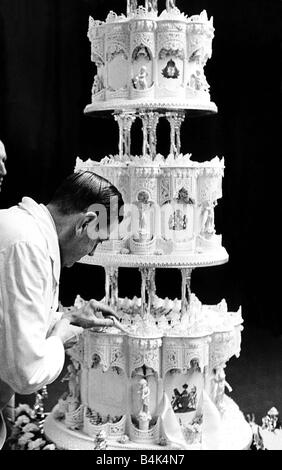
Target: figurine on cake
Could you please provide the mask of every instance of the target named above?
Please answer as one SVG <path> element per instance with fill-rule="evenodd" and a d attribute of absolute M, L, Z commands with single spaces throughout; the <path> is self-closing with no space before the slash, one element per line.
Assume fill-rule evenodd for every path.
<path fill-rule="evenodd" d="M 141 395 L 141 402 L 142 404 L 141 409 L 138 415 L 139 424 L 139 428 L 144 431 L 145 430 L 146 432 L 149 428 L 149 424 L 151 419 L 150 411 L 149 413 L 149 407 L 150 389 L 147 381 L 144 377 L 143 379 L 141 379 L 139 383 L 140 389 L 138 393 Z"/>
<path fill-rule="evenodd" d="M 135 78 L 133 82 L 136 89 L 140 90 L 144 90 L 148 88 L 148 85 L 147 80 L 148 74 L 146 66 L 142 66 L 138 74 Z"/>

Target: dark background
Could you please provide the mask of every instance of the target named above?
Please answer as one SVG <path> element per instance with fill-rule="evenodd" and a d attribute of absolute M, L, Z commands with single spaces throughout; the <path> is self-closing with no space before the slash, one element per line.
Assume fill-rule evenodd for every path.
<path fill-rule="evenodd" d="M 278 335 L 282 333 L 282 320 L 279 306 L 280 292 L 281 204 L 280 200 L 281 118 L 282 2 L 275 0 L 237 0 L 233 2 L 224 0 L 177 0 L 176 5 L 191 16 L 206 8 L 209 16 L 214 16 L 215 35 L 212 59 L 207 63 L 206 72 L 211 88 L 211 98 L 218 106 L 219 114 L 186 120 L 182 133 L 183 152 L 192 152 L 194 160 L 204 161 L 217 155 L 225 157 L 226 169 L 223 187 L 223 197 L 216 210 L 216 231 L 223 234 L 223 243 L 230 255 L 230 262 L 224 266 L 194 270 L 192 281 L 192 289 L 203 303 L 217 303 L 225 296 L 231 311 L 242 305 L 246 325 L 258 325 Z M 47 202 L 59 182 L 74 169 L 76 156 L 98 159 L 117 151 L 118 135 L 116 123 L 111 119 L 103 120 L 84 116 L 83 109 L 90 101 L 95 67 L 90 60 L 90 44 L 87 37 L 88 16 L 103 20 L 111 8 L 118 13 L 126 11 L 126 0 L 0 0 L 0 137 L 4 141 L 8 156 L 8 172 L 0 198 L 0 208 L 16 204 L 26 194 L 41 202 Z M 61 298 L 65 305 L 71 304 L 78 293 L 86 298 L 103 296 L 104 278 L 103 269 L 78 264 L 72 268 L 63 272 L 61 279 Z M 180 274 L 176 271 L 158 271 L 157 281 L 158 295 L 173 297 L 180 295 Z M 120 295 L 139 295 L 139 274 L 137 270 L 121 270 Z M 159 151 L 165 153 L 169 150 L 164 124 L 159 133 Z M 133 154 L 141 150 L 140 133 L 135 128 Z M 159 0 L 159 11 L 165 6 L 165 0 Z"/>

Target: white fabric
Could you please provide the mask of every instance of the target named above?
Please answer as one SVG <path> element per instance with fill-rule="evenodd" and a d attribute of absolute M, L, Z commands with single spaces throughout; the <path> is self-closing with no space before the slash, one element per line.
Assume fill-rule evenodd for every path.
<path fill-rule="evenodd" d="M 54 381 L 61 372 L 64 362 L 64 346 L 58 337 L 48 337 L 54 325 L 60 316 L 56 312 L 58 305 L 58 291 L 60 271 L 60 255 L 57 235 L 52 217 L 47 209 L 29 198 L 24 198 L 20 204 L 9 209 L 0 211 L 0 380 L 0 399 L 6 392 L 3 382 L 17 392 L 23 394 L 29 394 Z"/>
<path fill-rule="evenodd" d="M 179 421 L 175 414 L 173 410 L 169 398 L 165 392 L 163 402 L 163 409 L 161 414 L 161 418 L 162 428 L 165 436 L 168 442 L 175 446 L 175 448 L 182 449 L 187 449 L 189 448 L 184 438 Z"/>
<path fill-rule="evenodd" d="M 202 445 L 204 450 L 215 450 L 219 449 L 222 441 L 221 430 L 221 416 L 216 406 L 209 397 L 207 393 L 203 390 L 203 415 L 202 438 Z M 164 434 L 168 441 L 177 448 L 182 449 L 190 449 L 184 438 L 179 421 L 174 412 L 167 394 L 164 394 L 163 409 L 161 415 L 161 421 Z"/>
<path fill-rule="evenodd" d="M 218 409 L 214 403 L 210 398 L 207 393 L 208 392 L 203 391 L 203 415 L 202 438 L 202 442 L 204 450 L 220 450 L 222 440 L 221 435 L 222 421 L 220 413 Z"/>
<path fill-rule="evenodd" d="M 7 433 L 6 431 L 6 427 L 3 416 L 0 410 L 0 451 L 3 446 L 5 442 Z"/>

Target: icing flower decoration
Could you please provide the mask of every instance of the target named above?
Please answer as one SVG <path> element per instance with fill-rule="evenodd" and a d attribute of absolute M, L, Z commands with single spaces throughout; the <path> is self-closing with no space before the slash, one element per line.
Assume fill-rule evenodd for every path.
<path fill-rule="evenodd" d="M 26 432 L 18 439 L 18 443 L 20 447 L 20 448 L 24 448 L 34 437 L 34 434 L 30 432 Z"/>
<path fill-rule="evenodd" d="M 42 439 L 43 438 L 39 438 L 34 441 L 30 441 L 28 444 L 28 450 L 40 450 L 42 446 L 47 442 Z"/>
<path fill-rule="evenodd" d="M 29 417 L 25 415 L 22 415 L 18 417 L 15 423 L 15 427 L 16 426 L 20 427 L 26 424 L 30 423 L 30 419 Z"/>

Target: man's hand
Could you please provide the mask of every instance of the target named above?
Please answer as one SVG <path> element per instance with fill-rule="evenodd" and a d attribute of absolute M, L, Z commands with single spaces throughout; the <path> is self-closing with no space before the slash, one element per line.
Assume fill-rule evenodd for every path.
<path fill-rule="evenodd" d="M 71 325 L 69 320 L 67 318 L 63 318 L 57 322 L 54 327 L 50 335 L 51 336 L 55 336 L 59 337 L 64 345 L 65 349 L 69 348 L 73 346 L 78 342 L 80 334 L 83 332 L 83 328 L 77 326 Z"/>
<path fill-rule="evenodd" d="M 73 309 L 69 311 L 64 313 L 62 318 L 66 318 L 74 325 L 84 328 L 106 327 L 113 326 L 114 322 L 112 318 L 104 318 L 107 317 L 112 317 L 117 318 L 115 313 L 113 309 L 107 305 L 101 302 L 95 300 L 91 300 L 82 307 L 78 309 Z"/>

